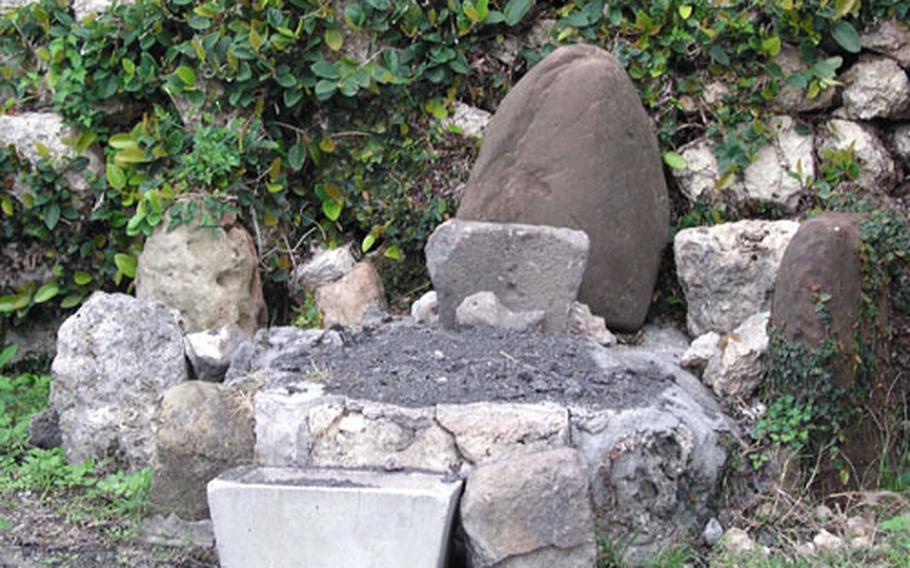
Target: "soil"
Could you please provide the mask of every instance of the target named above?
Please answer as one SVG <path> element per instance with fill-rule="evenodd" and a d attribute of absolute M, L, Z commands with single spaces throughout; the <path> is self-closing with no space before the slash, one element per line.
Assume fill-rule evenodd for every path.
<path fill-rule="evenodd" d="M 34 568 L 51 566 L 71 568 L 113 568 L 118 567 L 141 568 L 218 568 L 217 556 L 213 549 L 200 547 L 171 547 L 146 544 L 137 539 L 118 539 L 110 533 L 110 527 L 88 517 L 76 518 L 66 512 L 74 510 L 71 499 L 75 496 L 56 493 L 42 498 L 32 493 L 25 492 L 17 494 L 0 496 L 0 518 L 9 523 L 9 528 L 0 531 L 0 568 Z"/>
<path fill-rule="evenodd" d="M 606 368 L 595 359 L 606 351 L 588 339 L 577 336 L 508 331 L 481 328 L 457 332 L 400 323 L 364 331 L 346 338 L 342 348 L 317 348 L 310 352 L 309 380 L 323 380 L 327 392 L 355 398 L 407 406 L 429 406 L 440 403 L 466 403 L 486 401 L 536 402 L 540 401 L 579 402 L 603 408 L 628 408 L 647 404 L 675 380 L 654 361 Z M 626 348 L 608 348 L 619 354 Z"/>

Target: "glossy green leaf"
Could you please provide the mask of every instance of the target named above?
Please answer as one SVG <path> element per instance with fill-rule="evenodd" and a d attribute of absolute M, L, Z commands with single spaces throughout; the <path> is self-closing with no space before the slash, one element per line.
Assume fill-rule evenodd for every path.
<path fill-rule="evenodd" d="M 683 170 L 687 169 L 687 164 L 685 160 L 681 155 L 676 152 L 672 151 L 668 151 L 663 154 L 663 160 L 670 168 L 678 170 Z"/>
<path fill-rule="evenodd" d="M 127 178 L 123 169 L 114 163 L 110 162 L 106 164 L 106 177 L 111 187 L 117 190 L 121 190 L 125 188 L 127 183 Z"/>
<path fill-rule="evenodd" d="M 192 68 L 185 66 L 179 66 L 175 72 L 176 75 L 184 85 L 191 88 L 196 86 L 197 78 L 196 72 Z"/>
<path fill-rule="evenodd" d="M 369 233 L 363 238 L 361 245 L 361 249 L 363 253 L 367 252 L 372 248 L 376 241 L 376 237 L 373 233 Z"/>
<path fill-rule="evenodd" d="M 860 38 L 858 33 L 852 24 L 844 20 L 838 20 L 833 26 L 831 30 L 832 37 L 840 47 L 850 53 L 859 53 L 862 49 Z"/>
<path fill-rule="evenodd" d="M 18 345 L 9 345 L 0 350 L 0 369 L 4 369 L 2 368 L 11 361 L 18 351 Z"/>
<path fill-rule="evenodd" d="M 58 295 L 59 291 L 59 287 L 56 282 L 51 281 L 46 283 L 39 288 L 35 294 L 33 300 L 37 304 L 46 303 Z"/>
<path fill-rule="evenodd" d="M 18 294 L 0 296 L 0 313 L 8 313 L 17 311 L 26 308 L 29 304 L 31 297 L 29 293 L 20 293 Z"/>
<path fill-rule="evenodd" d="M 288 164 L 293 171 L 300 171 L 304 164 L 306 159 L 306 151 L 300 143 L 296 143 L 288 150 Z"/>
<path fill-rule="evenodd" d="M 135 256 L 129 254 L 117 253 L 114 257 L 114 262 L 119 271 L 127 277 L 134 278 L 136 273 L 137 264 L 137 260 Z"/>
<path fill-rule="evenodd" d="M 73 278 L 73 282 L 80 286 L 85 286 L 92 282 L 92 276 L 88 273 L 80 271 L 74 274 Z"/>
<path fill-rule="evenodd" d="M 509 0 L 505 6 L 503 11 L 505 22 L 508 26 L 514 26 L 521 22 L 522 20 L 534 4 L 534 0 Z"/>
<path fill-rule="evenodd" d="M 327 200 L 322 203 L 322 208 L 323 212 L 327 218 L 331 221 L 335 221 L 339 218 L 342 211 L 343 207 L 342 205 L 332 200 Z"/>
<path fill-rule="evenodd" d="M 58 203 L 51 203 L 46 207 L 44 214 L 44 223 L 48 230 L 53 230 L 58 224 L 61 214 L 61 209 Z"/>
<path fill-rule="evenodd" d="M 343 44 L 343 35 L 340 29 L 336 28 L 327 28 L 324 33 L 324 39 L 327 45 L 331 50 L 336 51 L 340 50 Z"/>

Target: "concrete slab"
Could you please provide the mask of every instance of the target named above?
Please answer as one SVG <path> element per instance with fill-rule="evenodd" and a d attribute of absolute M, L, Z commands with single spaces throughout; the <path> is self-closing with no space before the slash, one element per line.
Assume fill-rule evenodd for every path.
<path fill-rule="evenodd" d="M 228 471 L 208 484 L 208 497 L 220 562 L 223 568 L 338 568 L 344 566 L 363 568 L 443 568 L 446 563 L 451 526 L 463 482 L 459 479 L 424 473 L 256 467 L 245 466 Z"/>

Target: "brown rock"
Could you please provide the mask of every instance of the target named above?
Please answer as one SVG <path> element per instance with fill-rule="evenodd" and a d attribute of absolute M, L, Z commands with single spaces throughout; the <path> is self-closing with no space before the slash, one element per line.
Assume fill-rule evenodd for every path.
<path fill-rule="evenodd" d="M 200 520 L 208 517 L 206 486 L 209 481 L 227 469 L 253 461 L 254 425 L 251 401 L 239 390 L 213 383 L 198 381 L 186 381 L 166 391 L 155 419 L 157 425 L 155 470 L 150 493 L 150 500 L 155 511 L 164 515 L 175 514 L 183 520 Z"/>
<path fill-rule="evenodd" d="M 485 132 L 485 139 L 472 172 L 457 216 L 464 219 L 559 226 L 585 230 L 591 240 L 591 252 L 578 299 L 607 320 L 608 327 L 626 331 L 638 329 L 645 320 L 669 226 L 668 198 L 659 151 L 652 124 L 621 64 L 605 51 L 594 46 L 576 45 L 557 49 L 529 72 L 507 95 Z"/>
<path fill-rule="evenodd" d="M 821 346 L 830 333 L 850 360 L 854 349 L 854 324 L 860 320 L 862 305 L 862 264 L 860 256 L 860 217 L 852 214 L 826 214 L 807 221 L 801 225 L 785 251 L 776 279 L 772 304 L 771 325 L 781 329 L 785 340 L 813 347 Z M 851 365 L 842 365 L 842 373 L 838 378 L 847 388 L 853 384 Z M 830 319 L 830 324 L 826 324 L 822 313 L 816 310 L 821 294 L 831 295 L 823 310 Z"/>
<path fill-rule="evenodd" d="M 364 260 L 357 264 L 352 271 L 340 279 L 332 283 L 324 285 L 317 289 L 315 299 L 321 315 L 324 327 L 328 328 L 338 324 L 347 327 L 358 327 L 363 325 L 364 317 L 371 305 L 385 310 L 386 303 L 380 275 L 370 261 Z"/>
<path fill-rule="evenodd" d="M 242 226 L 236 225 L 220 228 L 201 227 L 196 223 L 181 225 L 172 230 L 167 230 L 165 221 L 146 242 L 138 263 L 136 283 L 136 297 L 157 300 L 181 313 L 188 334 L 235 324 L 250 335 L 267 323 L 267 313 L 262 291 L 256 251 L 251 237 Z"/>
<path fill-rule="evenodd" d="M 772 304 L 771 325 L 782 330 L 783 339 L 810 347 L 822 346 L 828 336 L 836 342 L 838 350 L 832 362 L 835 383 L 848 391 L 851 400 L 856 400 L 856 389 L 861 388 L 864 408 L 856 413 L 858 420 L 847 427 L 842 448 L 859 480 L 869 473 L 869 465 L 874 466 L 880 453 L 882 436 L 874 417 L 886 411 L 891 385 L 888 361 L 890 350 L 884 331 L 885 320 L 869 321 L 864 313 L 863 264 L 860 248 L 861 243 L 860 216 L 848 214 L 826 214 L 803 223 L 786 251 L 777 276 Z M 857 338 L 875 351 L 877 370 L 869 385 L 856 386 L 858 347 Z M 829 464 L 821 472 L 820 483 L 835 486 L 839 484 L 837 472 Z M 879 318 L 887 317 L 887 293 L 872 301 L 880 301 Z M 822 311 L 815 310 L 819 302 L 825 304 Z M 828 301 L 822 301 L 821 294 L 825 294 Z"/>

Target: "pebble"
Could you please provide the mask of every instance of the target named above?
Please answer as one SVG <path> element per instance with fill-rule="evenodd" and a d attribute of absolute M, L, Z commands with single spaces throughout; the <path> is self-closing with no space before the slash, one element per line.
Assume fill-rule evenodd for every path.
<path fill-rule="evenodd" d="M 724 533 L 723 527 L 716 518 L 711 518 L 706 525 L 702 534 L 702 539 L 707 546 L 712 547 L 716 545 L 720 540 Z"/>
<path fill-rule="evenodd" d="M 844 540 L 837 536 L 832 534 L 826 530 L 824 528 L 817 533 L 813 539 L 813 543 L 820 552 L 830 552 L 838 550 L 842 548 L 844 544 Z"/>

